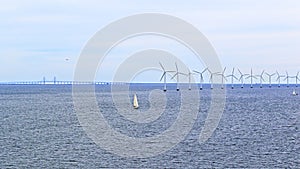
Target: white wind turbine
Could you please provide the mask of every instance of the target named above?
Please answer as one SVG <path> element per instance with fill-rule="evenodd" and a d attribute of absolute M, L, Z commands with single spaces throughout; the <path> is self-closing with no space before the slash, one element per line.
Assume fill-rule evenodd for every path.
<path fill-rule="evenodd" d="M 167 72 L 175 72 L 173 71 L 169 71 L 165 70 L 165 69 L 161 63 L 159 62 L 160 65 L 162 69 L 163 73 L 160 79 L 160 82 L 164 77 L 164 87 L 163 91 L 166 92 L 167 91 L 166 82 Z"/>
<path fill-rule="evenodd" d="M 211 84 L 211 89 L 213 89 L 213 76 L 216 75 L 217 75 L 221 72 L 211 72 L 208 68 L 207 70 L 209 71 L 210 75 L 210 79 L 209 80 Z"/>
<path fill-rule="evenodd" d="M 225 77 L 231 77 L 231 87 L 233 90 L 234 86 L 233 83 L 234 79 L 238 80 L 238 79 L 234 74 L 234 72 L 235 68 L 233 68 L 232 72 L 233 73 Z"/>
<path fill-rule="evenodd" d="M 189 88 L 187 89 L 191 90 L 191 76 L 195 73 L 192 73 L 189 69 L 187 74 L 183 74 L 187 76 L 188 76 L 189 84 Z"/>
<path fill-rule="evenodd" d="M 276 75 L 274 74 L 276 73 L 270 74 L 266 72 L 265 74 L 269 77 L 269 88 L 273 87 L 272 86 L 271 81 L 272 80 L 272 76 Z"/>
<path fill-rule="evenodd" d="M 296 76 L 292 76 L 292 78 L 295 78 L 296 82 L 296 87 L 298 87 L 298 80 L 300 80 L 299 77 L 299 72 L 297 72 Z"/>
<path fill-rule="evenodd" d="M 220 75 L 222 79 L 222 84 L 221 89 L 224 89 L 224 80 L 227 81 L 225 74 L 226 68 L 227 67 L 225 67 L 222 72 L 223 73 L 218 73 L 218 75 Z"/>
<path fill-rule="evenodd" d="M 265 81 L 263 77 L 265 71 L 264 69 L 260 75 L 256 75 L 260 78 L 260 88 L 262 88 L 263 87 L 262 82 Z"/>
<path fill-rule="evenodd" d="M 174 78 L 176 75 L 177 79 L 176 78 L 177 82 L 176 90 L 179 91 L 179 76 L 180 74 L 185 75 L 186 75 L 186 74 L 179 72 L 178 69 L 177 63 L 175 62 L 176 69 L 176 73 L 175 74 L 171 79 L 175 79 Z"/>
<path fill-rule="evenodd" d="M 290 76 L 289 75 L 287 71 L 286 72 L 286 76 L 284 80 L 287 80 L 287 87 L 289 87 L 289 78 L 293 78 Z"/>
<path fill-rule="evenodd" d="M 248 74 L 243 74 L 238 68 L 238 70 L 240 74 L 239 82 L 240 80 L 241 82 L 241 88 L 245 87 L 244 86 L 244 76 L 248 76 Z"/>
<path fill-rule="evenodd" d="M 201 72 L 194 70 L 195 73 L 199 74 L 200 78 L 200 90 L 202 90 L 203 86 L 204 79 L 203 76 L 204 72 L 205 72 L 209 69 L 207 68 L 206 68 Z"/>
<path fill-rule="evenodd" d="M 276 71 L 278 84 L 279 89 L 281 85 L 281 78 L 286 76 L 282 75 L 281 75 L 277 72 L 279 71 Z"/>
<path fill-rule="evenodd" d="M 246 76 L 246 79 L 250 78 L 251 85 L 250 86 L 252 89 L 253 87 L 253 78 L 255 78 L 256 80 L 256 78 L 253 74 L 252 67 L 251 69 L 250 76 L 249 74 L 247 78 Z"/>

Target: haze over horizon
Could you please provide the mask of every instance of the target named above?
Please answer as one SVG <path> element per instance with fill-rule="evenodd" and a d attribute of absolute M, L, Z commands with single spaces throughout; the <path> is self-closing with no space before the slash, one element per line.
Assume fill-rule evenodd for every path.
<path fill-rule="evenodd" d="M 293 77 L 300 69 L 300 47 L 300 1 L 294 0 L 281 1 L 277 0 L 267 0 L 254 2 L 249 0 L 242 1 L 234 0 L 220 1 L 216 0 L 208 1 L 193 1 L 183 4 L 179 1 L 168 1 L 159 2 L 134 0 L 126 3 L 118 0 L 107 1 L 97 0 L 78 1 L 64 0 L 43 1 L 27 0 L 29 1 L 14 0 L 3 2 L 0 7 L 0 82 L 8 81 L 39 80 L 45 77 L 49 80 L 55 76 L 59 80 L 72 80 L 75 66 L 81 51 L 85 44 L 95 33 L 105 26 L 123 17 L 143 13 L 161 13 L 171 15 L 187 21 L 199 29 L 208 39 L 214 47 L 223 66 L 227 68 L 228 75 L 233 67 L 238 68 L 245 73 L 249 73 L 252 67 L 255 74 L 259 74 L 263 69 L 272 73 L 278 71 L 283 75 L 287 70 Z M 142 49 L 155 48 L 168 50 L 181 58 L 192 69 L 202 70 L 205 66 L 194 60 L 192 54 L 179 44 L 167 38 L 155 36 L 142 36 L 140 37 L 132 38 L 116 47 L 108 55 L 99 69 L 96 79 L 98 81 L 110 81 L 115 70 L 122 61 L 131 54 Z M 161 71 L 151 71 L 139 75 L 135 81 L 159 82 Z"/>

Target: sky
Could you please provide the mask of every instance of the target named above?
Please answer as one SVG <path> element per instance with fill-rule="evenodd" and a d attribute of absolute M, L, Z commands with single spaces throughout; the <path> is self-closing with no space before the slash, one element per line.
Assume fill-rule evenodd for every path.
<path fill-rule="evenodd" d="M 161 13 L 171 15 L 182 19 L 192 24 L 206 36 L 216 50 L 223 67 L 227 67 L 229 74 L 233 67 L 238 68 L 243 72 L 249 73 L 251 68 L 256 75 L 264 69 L 271 74 L 277 70 L 283 75 L 287 70 L 293 76 L 300 70 L 300 0 L 262 0 L 258 1 L 248 0 L 209 0 L 182 1 L 176 0 L 154 1 L 142 1 L 134 0 L 125 2 L 120 0 L 111 0 L 107 1 L 97 0 L 47 0 L 43 1 L 33 0 L 13 0 L 7 1 L 1 0 L 0 11 L 0 82 L 8 81 L 41 80 L 45 77 L 50 81 L 55 75 L 58 80 L 72 80 L 77 61 L 84 46 L 93 35 L 107 25 L 117 20 L 130 15 L 145 13 Z M 129 39 L 113 49 L 105 59 L 99 69 L 96 77 L 96 81 L 110 81 L 118 65 L 132 53 L 149 48 L 165 48 L 179 55 L 190 55 L 186 49 L 179 44 L 167 38 L 148 35 Z M 161 72 L 155 72 L 146 72 L 136 77 L 137 81 L 159 82 Z M 206 66 L 194 62 L 192 56 L 184 56 L 183 60 L 190 68 L 200 70 Z"/>

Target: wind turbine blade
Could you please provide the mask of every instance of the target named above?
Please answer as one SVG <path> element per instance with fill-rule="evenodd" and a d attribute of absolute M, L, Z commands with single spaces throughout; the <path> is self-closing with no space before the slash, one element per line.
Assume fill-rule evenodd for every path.
<path fill-rule="evenodd" d="M 178 72 L 174 74 L 171 78 L 172 79 L 174 79 L 178 74 Z"/>
<path fill-rule="evenodd" d="M 223 70 L 222 74 L 224 74 L 225 70 L 226 72 L 226 66 Z"/>
<path fill-rule="evenodd" d="M 185 75 L 185 76 L 189 76 L 190 75 L 185 73 L 179 72 L 178 73 L 178 74 Z"/>
<path fill-rule="evenodd" d="M 213 77 L 212 73 L 209 80 L 211 83 L 213 78 Z"/>
<path fill-rule="evenodd" d="M 200 72 L 195 70 L 192 71 L 199 74 L 200 74 Z"/>
<path fill-rule="evenodd" d="M 234 72 L 235 68 L 233 68 L 232 73 L 233 76 Z"/>
<path fill-rule="evenodd" d="M 162 64 L 159 62 L 160 65 L 163 70 L 164 72 L 165 70 Z"/>
<path fill-rule="evenodd" d="M 209 69 L 207 68 L 206 68 L 200 73 L 203 73 Z"/>
<path fill-rule="evenodd" d="M 223 75 L 222 75 L 225 81 L 227 81 L 227 78 Z"/>
<path fill-rule="evenodd" d="M 208 69 L 207 69 L 210 74 L 212 74 L 212 72 Z"/>
<path fill-rule="evenodd" d="M 243 75 L 241 71 L 238 69 L 238 72 L 242 75 Z"/>
<path fill-rule="evenodd" d="M 177 73 L 178 71 L 178 67 L 176 61 L 175 64 Z"/>
<path fill-rule="evenodd" d="M 160 80 L 161 81 L 166 74 L 166 72 L 164 72 L 161 77 Z"/>

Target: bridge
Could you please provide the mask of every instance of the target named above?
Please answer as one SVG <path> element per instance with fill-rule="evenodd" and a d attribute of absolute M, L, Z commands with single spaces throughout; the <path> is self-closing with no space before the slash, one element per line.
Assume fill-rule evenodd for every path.
<path fill-rule="evenodd" d="M 88 81 L 13 81 L 11 82 L 0 82 L 0 85 L 118 85 L 127 84 L 123 82 L 106 82 L 92 81 L 94 82 Z"/>

